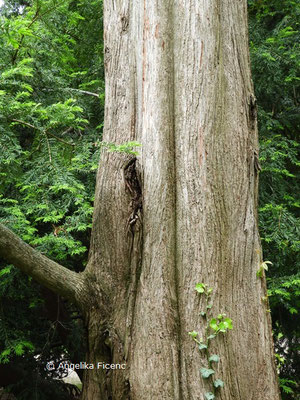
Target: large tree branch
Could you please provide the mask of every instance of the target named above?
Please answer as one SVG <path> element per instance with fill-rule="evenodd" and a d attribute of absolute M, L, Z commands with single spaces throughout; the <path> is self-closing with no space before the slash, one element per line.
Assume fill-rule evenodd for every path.
<path fill-rule="evenodd" d="M 11 263 L 43 285 L 64 297 L 69 299 L 81 307 L 88 297 L 87 289 L 83 274 L 77 273 L 70 270 L 51 260 L 24 242 L 15 234 L 0 223 L 0 257 Z"/>

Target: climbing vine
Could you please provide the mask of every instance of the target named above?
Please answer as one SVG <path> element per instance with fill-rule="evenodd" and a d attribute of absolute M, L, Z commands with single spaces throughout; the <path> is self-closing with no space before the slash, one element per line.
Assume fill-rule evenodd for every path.
<path fill-rule="evenodd" d="M 211 296 L 214 290 L 203 283 L 197 283 L 195 289 L 199 295 L 205 296 L 205 309 L 200 312 L 200 314 L 205 324 L 204 338 L 200 338 L 198 331 L 192 331 L 188 333 L 196 343 L 200 352 L 205 354 L 206 360 L 206 364 L 201 367 L 200 370 L 201 375 L 204 380 L 210 381 L 211 385 L 211 391 L 205 393 L 204 395 L 206 400 L 214 400 L 220 389 L 224 386 L 224 382 L 219 378 L 215 378 L 216 371 L 215 366 L 220 362 L 220 358 L 218 354 L 214 354 L 210 351 L 211 343 L 214 340 L 221 334 L 225 334 L 232 329 L 232 320 L 223 313 L 218 314 L 215 318 L 211 316 L 212 303 Z"/>

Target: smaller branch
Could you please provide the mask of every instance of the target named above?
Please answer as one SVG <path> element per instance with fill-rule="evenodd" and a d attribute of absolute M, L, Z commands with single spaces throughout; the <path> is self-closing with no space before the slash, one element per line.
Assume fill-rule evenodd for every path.
<path fill-rule="evenodd" d="M 61 135 L 64 135 L 70 132 L 75 128 L 71 127 L 68 127 L 66 130 L 61 133 Z"/>
<path fill-rule="evenodd" d="M 65 88 L 68 90 L 74 91 L 84 94 L 92 96 L 99 98 L 99 94 L 92 92 L 87 91 L 79 89 L 71 88 Z"/>
<path fill-rule="evenodd" d="M 33 129 L 38 130 L 40 129 L 31 124 L 24 121 L 23 121 L 16 119 L 10 119 L 14 122 L 16 122 L 28 127 L 32 128 Z"/>
<path fill-rule="evenodd" d="M 36 130 L 40 131 L 46 134 L 67 145 L 71 146 L 75 146 L 75 144 L 71 143 L 68 142 L 58 137 L 52 133 L 46 130 L 47 131 L 44 131 L 41 129 L 31 124 L 21 120 L 15 119 L 10 119 L 14 122 L 16 122 L 33 129 Z M 63 134 L 67 133 L 71 128 L 69 128 L 63 132 Z"/>
<path fill-rule="evenodd" d="M 64 1 L 63 1 L 58 4 L 57 4 L 53 7 L 51 7 L 47 9 L 40 15 L 39 14 L 41 8 L 39 5 L 37 8 L 34 16 L 33 17 L 32 21 L 28 24 L 27 29 L 30 29 L 33 24 L 39 19 L 40 19 L 47 14 L 52 11 L 56 9 L 59 5 L 63 4 Z M 18 54 L 22 46 L 23 42 L 25 38 L 25 35 L 23 34 L 20 39 L 18 46 L 14 53 L 12 57 L 12 64 L 14 65 L 16 61 Z"/>
<path fill-rule="evenodd" d="M 71 146 L 75 146 L 75 144 L 74 143 L 70 143 L 58 137 L 52 133 L 48 131 L 45 131 L 46 135 L 48 135 L 65 144 Z M 64 134 L 66 132 L 65 130 Z"/>
<path fill-rule="evenodd" d="M 24 33 L 21 37 L 20 42 L 19 40 L 18 46 L 15 51 L 12 57 L 12 64 L 14 65 L 15 63 L 19 52 L 25 37 Z M 36 21 L 38 19 L 40 8 L 38 7 L 34 16 L 32 20 L 27 27 L 28 30 Z"/>
<path fill-rule="evenodd" d="M 79 92 L 79 93 L 88 95 L 99 98 L 100 96 L 99 94 L 92 92 L 75 88 L 72 88 L 67 87 L 63 88 L 60 88 L 60 90 L 65 91 L 67 90 Z M 55 90 L 50 88 L 45 88 L 44 91 L 52 92 Z"/>
<path fill-rule="evenodd" d="M 44 132 L 45 134 L 46 141 L 47 143 L 49 158 L 50 163 L 52 164 L 52 161 L 51 150 L 47 134 L 48 133 Z"/>

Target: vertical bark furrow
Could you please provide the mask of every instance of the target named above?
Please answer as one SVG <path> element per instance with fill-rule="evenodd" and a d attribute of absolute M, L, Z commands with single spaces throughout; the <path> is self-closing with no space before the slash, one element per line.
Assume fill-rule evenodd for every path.
<path fill-rule="evenodd" d="M 141 72 L 138 76 L 137 87 L 142 90 L 138 97 L 141 102 L 139 132 L 142 149 L 141 162 L 143 166 L 143 240 L 144 244 L 142 269 L 137 299 L 133 338 L 131 380 L 133 387 L 133 399 L 159 398 L 164 399 L 179 399 L 178 352 L 178 318 L 175 269 L 176 262 L 175 257 L 176 248 L 175 241 L 175 177 L 173 115 L 173 59 L 172 36 L 172 3 L 165 1 L 158 3 L 143 1 L 142 10 L 138 15 L 143 24 Z M 154 380 L 157 384 L 153 385 Z"/>
<path fill-rule="evenodd" d="M 175 306 L 174 304 L 176 315 L 175 314 L 176 332 L 176 352 L 173 358 L 177 360 L 176 365 L 177 369 L 172 377 L 177 380 L 173 384 L 176 389 L 174 392 L 174 398 L 177 400 L 183 400 L 182 384 L 181 379 L 182 374 L 181 359 L 182 359 L 181 352 L 181 337 L 182 331 L 180 309 L 180 275 L 179 268 L 180 262 L 178 259 L 178 249 L 177 245 L 178 237 L 178 218 L 177 213 L 178 209 L 177 204 L 178 200 L 177 175 L 177 154 L 176 131 L 176 97 L 177 91 L 176 91 L 175 60 L 177 56 L 175 44 L 176 36 L 175 38 L 176 22 L 176 8 L 174 2 L 170 2 L 171 38 L 171 71 L 172 77 L 170 90 L 170 94 L 172 101 L 171 105 L 172 115 L 173 152 L 174 179 L 172 183 L 174 187 L 174 209 L 173 211 L 174 225 L 174 276 Z"/>

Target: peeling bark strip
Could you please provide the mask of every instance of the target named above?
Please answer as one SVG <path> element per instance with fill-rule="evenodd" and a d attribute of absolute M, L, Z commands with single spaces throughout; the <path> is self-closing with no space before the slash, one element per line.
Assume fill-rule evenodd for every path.
<path fill-rule="evenodd" d="M 254 130 L 256 129 L 257 119 L 257 102 L 255 96 L 252 94 L 250 94 L 249 101 L 249 116 L 250 126 L 252 130 Z"/>
<path fill-rule="evenodd" d="M 257 104 L 256 99 L 254 95 L 250 95 L 249 107 L 249 111 L 250 119 L 255 121 L 257 117 Z"/>
<path fill-rule="evenodd" d="M 254 150 L 254 165 L 255 173 L 258 174 L 261 169 L 260 163 L 259 160 L 259 156 L 258 151 Z"/>

